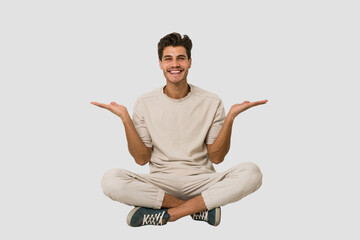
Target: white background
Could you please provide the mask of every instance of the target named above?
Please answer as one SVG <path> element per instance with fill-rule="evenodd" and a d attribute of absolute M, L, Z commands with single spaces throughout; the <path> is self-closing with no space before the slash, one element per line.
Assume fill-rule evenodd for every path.
<path fill-rule="evenodd" d="M 322 1 L 318 0 L 284 1 L 116 1 L 100 0 L 26 1 L 7 0 L 0 2 L 0 102 L 1 106 L 0 147 L 0 201 L 1 239 L 219 239 L 232 236 L 241 239 L 359 239 L 359 167 L 359 109 L 358 88 L 360 62 L 359 7 L 356 1 Z M 137 167 L 128 152 L 122 123 L 115 115 L 91 105 L 90 101 L 108 102 L 115 101 L 126 106 L 131 114 L 136 96 L 166 84 L 158 65 L 157 44 L 160 38 L 173 31 L 189 35 L 193 42 L 193 64 L 188 76 L 188 82 L 220 95 L 227 111 L 236 102 L 269 99 L 269 103 L 240 114 L 233 127 L 232 147 L 224 163 L 216 166 L 217 171 L 225 170 L 240 162 L 251 161 L 259 165 L 264 175 L 263 186 L 256 192 L 238 202 L 222 207 L 222 221 L 219 227 L 215 228 L 187 217 L 163 227 L 130 228 L 126 224 L 126 215 L 132 208 L 110 200 L 101 191 L 100 180 L 105 169 L 118 167 L 137 172 L 148 172 L 148 167 Z"/>

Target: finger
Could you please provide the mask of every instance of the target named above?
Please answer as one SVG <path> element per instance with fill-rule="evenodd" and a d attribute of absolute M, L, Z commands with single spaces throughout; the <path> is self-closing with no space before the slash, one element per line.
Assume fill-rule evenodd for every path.
<path fill-rule="evenodd" d="M 269 101 L 267 100 L 262 100 L 260 101 L 256 101 L 252 103 L 253 105 L 254 106 L 255 106 L 267 103 Z"/>
<path fill-rule="evenodd" d="M 95 105 L 102 108 L 108 109 L 109 108 L 107 104 L 100 103 L 96 102 L 91 102 L 91 104 Z"/>
<path fill-rule="evenodd" d="M 96 102 L 89 102 L 94 105 L 98 105 L 100 103 Z"/>

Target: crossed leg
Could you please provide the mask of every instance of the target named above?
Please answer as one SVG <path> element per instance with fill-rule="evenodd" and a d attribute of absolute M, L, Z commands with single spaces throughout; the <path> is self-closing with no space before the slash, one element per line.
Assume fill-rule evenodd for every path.
<path fill-rule="evenodd" d="M 251 163 L 243 163 L 234 167 L 223 173 L 207 175 L 211 177 L 203 180 L 202 176 L 199 182 L 192 178 L 187 182 L 181 182 L 181 189 L 193 196 L 188 200 L 184 200 L 177 197 L 176 192 L 171 186 L 165 185 L 172 179 L 163 178 L 164 175 L 155 177 L 148 175 L 138 175 L 125 170 L 117 169 L 108 171 L 104 176 L 102 182 L 103 192 L 112 199 L 132 206 L 142 206 L 155 209 L 166 208 L 170 216 L 169 221 L 175 221 L 185 216 L 201 212 L 205 210 L 210 210 L 219 206 L 223 206 L 229 203 L 237 201 L 249 194 L 257 190 L 261 186 L 262 175 L 258 167 Z M 165 184 L 163 190 L 158 185 L 162 183 Z"/>
<path fill-rule="evenodd" d="M 206 210 L 207 210 L 207 208 L 203 199 L 201 195 L 199 195 L 193 198 L 186 201 L 177 198 L 173 196 L 166 193 L 165 194 L 162 206 L 164 208 L 168 208 L 168 213 L 170 216 L 169 220 L 170 222 L 178 220 L 178 219 L 183 217 L 189 215 Z"/>

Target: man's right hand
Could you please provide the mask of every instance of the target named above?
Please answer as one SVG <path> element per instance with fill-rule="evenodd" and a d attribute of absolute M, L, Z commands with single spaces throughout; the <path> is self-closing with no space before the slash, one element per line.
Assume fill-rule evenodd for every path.
<path fill-rule="evenodd" d="M 131 118 L 128 113 L 127 108 L 114 102 L 109 103 L 111 104 L 106 104 L 95 102 L 90 102 L 92 104 L 110 111 L 121 118 L 124 125 L 127 140 L 128 144 L 128 148 L 130 153 L 139 165 L 144 165 L 150 161 L 152 153 L 152 148 L 147 146 L 143 143 L 136 130 Z"/>
<path fill-rule="evenodd" d="M 124 121 L 127 116 L 128 116 L 128 112 L 126 107 L 122 105 L 117 104 L 116 102 L 112 102 L 109 104 L 100 103 L 96 102 L 91 102 L 91 104 L 92 104 L 99 107 L 106 109 L 110 111 L 121 118 Z"/>

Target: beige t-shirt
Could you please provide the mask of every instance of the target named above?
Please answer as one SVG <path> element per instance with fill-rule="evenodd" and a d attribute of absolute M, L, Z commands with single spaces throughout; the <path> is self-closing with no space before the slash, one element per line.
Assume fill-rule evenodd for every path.
<path fill-rule="evenodd" d="M 137 100 L 134 106 L 133 117 L 133 122 L 140 137 L 146 146 L 153 148 L 151 159 L 149 164 L 151 173 L 161 173 L 181 175 L 193 175 L 203 173 L 215 172 L 214 167 L 208 158 L 206 144 L 212 144 L 215 140 L 225 120 L 225 111 L 221 99 L 216 95 L 190 84 L 191 90 L 183 99 L 173 99 L 164 94 L 162 87 L 140 96 Z"/>

